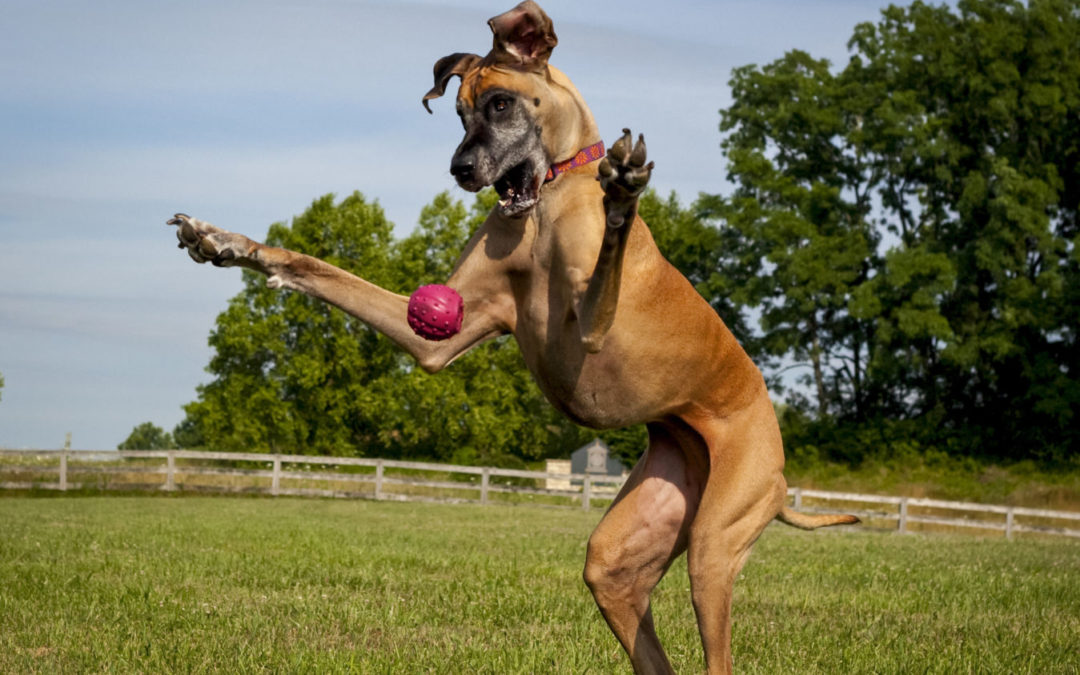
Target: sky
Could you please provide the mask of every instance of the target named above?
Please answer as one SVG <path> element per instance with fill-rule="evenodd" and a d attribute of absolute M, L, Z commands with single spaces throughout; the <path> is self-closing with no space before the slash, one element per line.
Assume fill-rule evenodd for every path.
<path fill-rule="evenodd" d="M 427 115 L 419 101 L 432 84 L 432 65 L 452 52 L 486 53 L 492 43 L 487 19 L 510 8 L 514 2 L 365 2 L 361 0 L 224 0 L 195 2 L 130 0 L 0 0 L 0 303 L 0 448 L 58 448 L 70 431 L 73 449 L 112 450 L 140 423 L 149 421 L 169 431 L 183 416 L 182 405 L 195 399 L 211 354 L 206 342 L 217 315 L 241 288 L 240 271 L 196 265 L 178 248 L 167 218 L 181 211 L 260 240 L 273 222 L 288 221 L 322 194 L 345 196 L 356 190 L 379 201 L 401 237 L 412 231 L 421 208 L 443 189 L 470 204 L 473 197 L 456 187 L 447 169 L 462 132 L 451 102 L 456 83 Z M 645 134 L 655 167 L 651 186 L 689 202 L 699 194 L 727 192 L 718 110 L 730 104 L 729 80 L 733 67 L 771 62 L 793 48 L 842 66 L 848 59 L 846 44 L 856 23 L 877 20 L 886 3 L 875 0 L 754 0 L 589 2 L 550 0 L 542 3 L 560 39 L 550 62 L 571 77 L 586 99 L 608 144 L 626 127 Z"/>

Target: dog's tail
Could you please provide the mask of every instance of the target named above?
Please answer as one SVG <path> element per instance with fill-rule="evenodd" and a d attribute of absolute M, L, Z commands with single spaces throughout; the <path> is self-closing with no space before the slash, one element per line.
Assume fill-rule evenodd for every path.
<path fill-rule="evenodd" d="M 803 514 L 785 506 L 775 518 L 781 522 L 794 527 L 805 530 L 811 530 L 823 527 L 848 524 L 856 524 L 861 522 L 859 518 L 853 515 L 828 514 L 816 515 Z"/>

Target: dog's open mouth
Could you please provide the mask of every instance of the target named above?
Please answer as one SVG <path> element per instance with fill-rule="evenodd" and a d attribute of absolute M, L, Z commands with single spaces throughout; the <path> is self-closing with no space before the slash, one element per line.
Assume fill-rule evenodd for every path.
<path fill-rule="evenodd" d="M 540 177 L 536 175 L 533 169 L 533 164 L 529 159 L 510 169 L 494 182 L 494 187 L 500 198 L 498 204 L 502 214 L 508 216 L 518 216 L 532 208 L 537 203 L 540 184 Z"/>

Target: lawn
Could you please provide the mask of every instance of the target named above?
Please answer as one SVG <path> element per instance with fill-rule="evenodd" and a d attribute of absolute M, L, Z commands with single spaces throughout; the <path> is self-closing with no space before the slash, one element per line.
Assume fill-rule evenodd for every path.
<path fill-rule="evenodd" d="M 580 580 L 586 538 L 601 513 L 524 507 L 225 497 L 75 496 L 0 498 L 0 672 L 134 672 L 591 673 L 629 672 L 625 659 Z M 734 644 L 736 670 L 746 673 L 968 672 L 1077 673 L 1080 666 L 1080 543 L 1065 541 L 979 539 L 968 536 L 903 536 L 873 532 L 799 532 L 775 524 L 766 531 L 736 586 Z M 684 565 L 678 562 L 655 593 L 654 610 L 661 635 L 678 672 L 699 672 L 702 664 Z"/>

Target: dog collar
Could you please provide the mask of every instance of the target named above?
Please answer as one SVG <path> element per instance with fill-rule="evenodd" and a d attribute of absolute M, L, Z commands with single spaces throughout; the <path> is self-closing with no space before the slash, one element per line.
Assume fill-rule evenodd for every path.
<path fill-rule="evenodd" d="M 600 141 L 581 150 L 573 158 L 553 164 L 549 169 L 545 178 L 545 183 L 554 180 L 555 177 L 570 170 L 600 159 L 606 155 L 604 143 Z"/>

